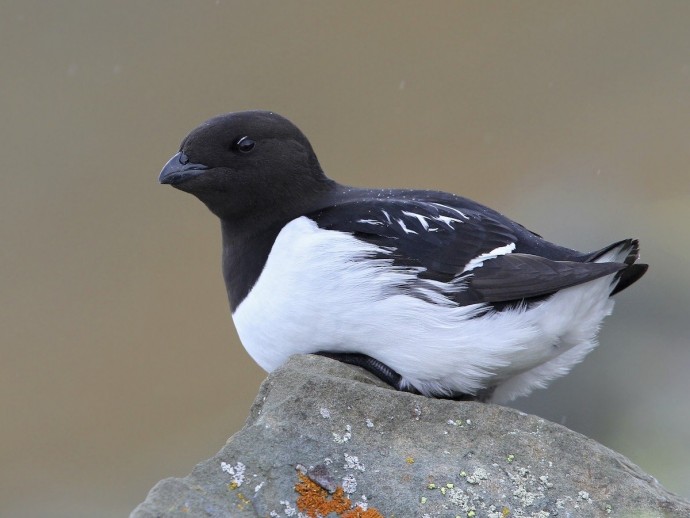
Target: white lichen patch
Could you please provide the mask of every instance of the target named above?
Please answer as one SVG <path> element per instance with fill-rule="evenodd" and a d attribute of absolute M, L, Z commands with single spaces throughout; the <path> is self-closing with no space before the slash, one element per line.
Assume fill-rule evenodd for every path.
<path fill-rule="evenodd" d="M 540 481 L 544 488 L 549 489 L 553 487 L 553 483 L 549 482 L 548 477 L 547 475 L 543 475 L 539 477 L 539 481 Z"/>
<path fill-rule="evenodd" d="M 455 516 L 465 518 L 548 518 L 582 514 L 593 510 L 592 505 L 599 505 L 594 494 L 578 489 L 566 496 L 557 495 L 561 478 L 549 468 L 558 469 L 558 462 L 551 462 L 544 458 L 538 459 L 530 458 L 530 464 L 522 464 L 529 456 L 517 451 L 516 454 L 502 454 L 504 460 L 488 464 L 482 464 L 468 457 L 464 457 L 464 465 L 458 466 L 451 472 L 431 472 L 423 487 L 423 493 L 419 495 L 419 502 L 425 505 L 420 507 L 417 516 L 421 515 L 422 509 L 432 517 Z M 604 507 L 602 502 L 601 506 L 609 516 L 614 514 L 610 505 Z M 456 426 L 467 426 L 467 420 L 461 420 Z"/>
<path fill-rule="evenodd" d="M 281 500 L 280 504 L 284 506 L 284 511 L 283 509 L 284 516 L 300 518 L 310 518 L 306 513 L 298 512 L 296 508 L 292 506 L 290 502 L 286 500 Z M 281 516 L 279 513 L 273 510 L 268 514 L 272 518 L 277 518 Z"/>
<path fill-rule="evenodd" d="M 330 412 L 328 408 L 322 407 L 320 410 L 320 414 L 324 419 L 328 419 L 331 417 Z"/>
<path fill-rule="evenodd" d="M 519 467 L 515 466 L 515 473 L 507 473 L 513 484 L 514 488 L 512 493 L 514 498 L 518 499 L 521 506 L 526 507 L 531 506 L 537 498 L 543 498 L 544 494 L 539 491 L 532 491 L 531 489 L 537 489 L 538 485 L 535 478 L 530 472 L 529 468 Z"/>
<path fill-rule="evenodd" d="M 470 494 L 466 492 L 460 488 L 452 488 L 445 493 L 450 502 L 459 507 L 463 512 L 467 513 L 471 511 L 476 511 L 476 507 L 473 504 L 471 500 Z"/>
<path fill-rule="evenodd" d="M 351 431 L 351 425 L 347 424 L 349 425 L 346 425 L 346 431 L 345 433 L 341 435 L 334 432 L 332 433 L 334 442 L 339 443 L 337 444 L 342 444 L 350 440 L 352 436 Z"/>
<path fill-rule="evenodd" d="M 488 472 L 483 468 L 480 467 L 476 469 L 475 468 L 474 472 L 466 477 L 466 481 L 471 484 L 480 484 L 480 480 L 488 480 L 489 476 Z"/>
<path fill-rule="evenodd" d="M 512 465 L 507 468 L 495 463 L 491 466 L 478 466 L 471 470 L 459 472 L 459 476 L 463 478 L 467 486 L 463 487 L 450 482 L 439 484 L 430 482 L 425 486 L 427 490 L 431 490 L 430 501 L 434 505 L 441 505 L 441 509 L 449 509 L 450 505 L 456 507 L 455 511 L 463 518 L 473 516 L 485 516 L 489 518 L 505 518 L 508 511 L 516 518 L 541 518 L 549 515 L 548 511 L 544 513 L 535 507 L 545 499 L 543 491 L 548 487 L 554 486 L 548 480 L 548 475 L 543 475 L 538 478 L 531 474 L 529 468 Z M 500 496 L 500 502 L 491 502 L 486 500 L 488 496 L 487 489 L 483 485 L 484 481 L 488 481 L 492 485 L 498 484 L 503 485 L 507 484 L 512 487 L 510 493 Z M 511 499 L 515 500 L 507 508 L 504 504 Z"/>
<path fill-rule="evenodd" d="M 342 478 L 342 487 L 344 492 L 350 494 L 354 493 L 357 488 L 357 482 L 355 477 L 353 474 L 349 473 Z"/>
<path fill-rule="evenodd" d="M 373 428 L 374 426 L 374 424 L 371 419 L 367 418 L 366 421 L 366 426 L 369 428 Z"/>
<path fill-rule="evenodd" d="M 534 502 L 537 495 L 536 493 L 528 491 L 525 486 L 519 486 L 514 490 L 512 494 L 516 498 L 520 501 L 520 505 L 524 507 L 531 506 Z"/>
<path fill-rule="evenodd" d="M 506 516 L 510 516 L 505 513 L 504 512 L 502 507 L 500 510 L 497 510 L 496 506 L 492 505 L 488 507 L 488 509 L 487 518 L 506 518 Z"/>
<path fill-rule="evenodd" d="M 462 419 L 455 420 L 451 419 L 448 419 L 446 423 L 447 424 L 453 426 L 461 427 L 462 428 L 466 426 L 471 426 L 472 422 L 469 418 L 463 421 Z"/>
<path fill-rule="evenodd" d="M 295 516 L 297 513 L 297 509 L 291 505 L 289 501 L 285 500 L 280 500 L 280 504 L 284 506 L 284 514 L 287 516 Z"/>
<path fill-rule="evenodd" d="M 360 499 L 360 500 L 355 503 L 355 507 L 359 507 L 362 511 L 367 511 L 368 509 L 368 499 L 366 495 L 362 495 Z"/>
<path fill-rule="evenodd" d="M 254 490 L 255 494 L 264 486 L 265 482 L 266 481 L 262 481 L 261 483 L 255 486 Z"/>
<path fill-rule="evenodd" d="M 349 455 L 348 453 L 344 453 L 345 463 L 343 467 L 346 469 L 354 469 L 360 471 L 365 471 L 365 466 L 359 462 L 358 456 Z"/>
<path fill-rule="evenodd" d="M 592 503 L 592 499 L 590 497 L 589 493 L 586 491 L 579 491 L 578 496 L 579 499 L 585 501 L 589 502 L 587 503 Z"/>
<path fill-rule="evenodd" d="M 235 466 L 231 466 L 231 465 L 225 462 L 221 462 L 221 470 L 226 473 L 232 476 L 231 484 L 236 487 L 240 487 L 244 481 L 246 468 L 244 464 L 238 461 Z"/>

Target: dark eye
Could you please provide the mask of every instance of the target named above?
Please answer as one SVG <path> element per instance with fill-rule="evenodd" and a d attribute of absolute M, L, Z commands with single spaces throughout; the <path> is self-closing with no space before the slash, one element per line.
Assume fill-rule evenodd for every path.
<path fill-rule="evenodd" d="M 256 142 L 247 136 L 244 136 L 238 139 L 237 139 L 234 146 L 236 150 L 242 153 L 249 153 L 254 149 Z"/>

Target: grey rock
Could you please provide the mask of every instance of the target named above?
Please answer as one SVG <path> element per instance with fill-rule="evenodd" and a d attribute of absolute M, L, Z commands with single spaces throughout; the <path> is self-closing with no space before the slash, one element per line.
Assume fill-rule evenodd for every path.
<path fill-rule="evenodd" d="M 131 515 L 136 518 L 167 516 L 251 517 L 296 516 L 315 516 L 314 507 L 298 512 L 296 486 L 302 473 L 321 487 L 325 499 L 338 498 L 344 487 L 356 511 L 329 516 L 358 517 L 480 517 L 503 518 L 532 517 L 690 517 L 690 504 L 667 490 L 623 456 L 567 428 L 509 408 L 486 404 L 432 399 L 394 391 L 363 370 L 318 356 L 296 356 L 264 381 L 246 423 L 214 457 L 197 465 L 188 477 L 161 480 Z"/>

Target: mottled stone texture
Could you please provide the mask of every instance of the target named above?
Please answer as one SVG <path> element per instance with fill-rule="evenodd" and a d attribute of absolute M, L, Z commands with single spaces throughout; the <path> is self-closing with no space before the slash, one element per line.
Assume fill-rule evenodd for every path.
<path fill-rule="evenodd" d="M 263 383 L 244 428 L 229 439 L 217 455 L 197 465 L 187 478 L 161 480 L 131 515 L 137 518 L 164 516 L 231 516 L 235 517 L 316 516 L 319 506 L 345 490 L 351 509 L 329 515 L 345 517 L 511 517 L 690 517 L 690 503 L 666 491 L 658 482 L 622 456 L 592 440 L 559 425 L 504 407 L 487 404 L 436 400 L 392 390 L 363 370 L 317 356 L 296 356 Z M 295 488 L 303 472 L 323 488 L 299 499 Z"/>

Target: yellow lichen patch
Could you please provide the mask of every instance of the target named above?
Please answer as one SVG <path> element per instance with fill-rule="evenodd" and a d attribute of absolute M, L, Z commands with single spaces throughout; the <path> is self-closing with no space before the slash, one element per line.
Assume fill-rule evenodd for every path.
<path fill-rule="evenodd" d="M 409 464 L 413 464 L 415 461 L 413 457 L 409 456 L 405 459 L 405 462 Z"/>
<path fill-rule="evenodd" d="M 346 496 L 342 487 L 338 486 L 335 492 L 331 495 L 323 488 L 303 474 L 298 473 L 299 481 L 295 486 L 295 491 L 300 495 L 296 503 L 298 510 L 311 518 L 316 518 L 320 516 L 326 516 L 330 513 L 336 513 L 338 517 L 343 518 L 384 518 L 377 510 L 372 508 L 365 510 L 358 506 L 352 507 L 352 501 Z"/>
<path fill-rule="evenodd" d="M 249 499 L 242 493 L 237 493 L 237 497 L 239 501 L 240 502 L 236 505 L 240 510 L 244 510 L 247 505 L 251 503 Z"/>

